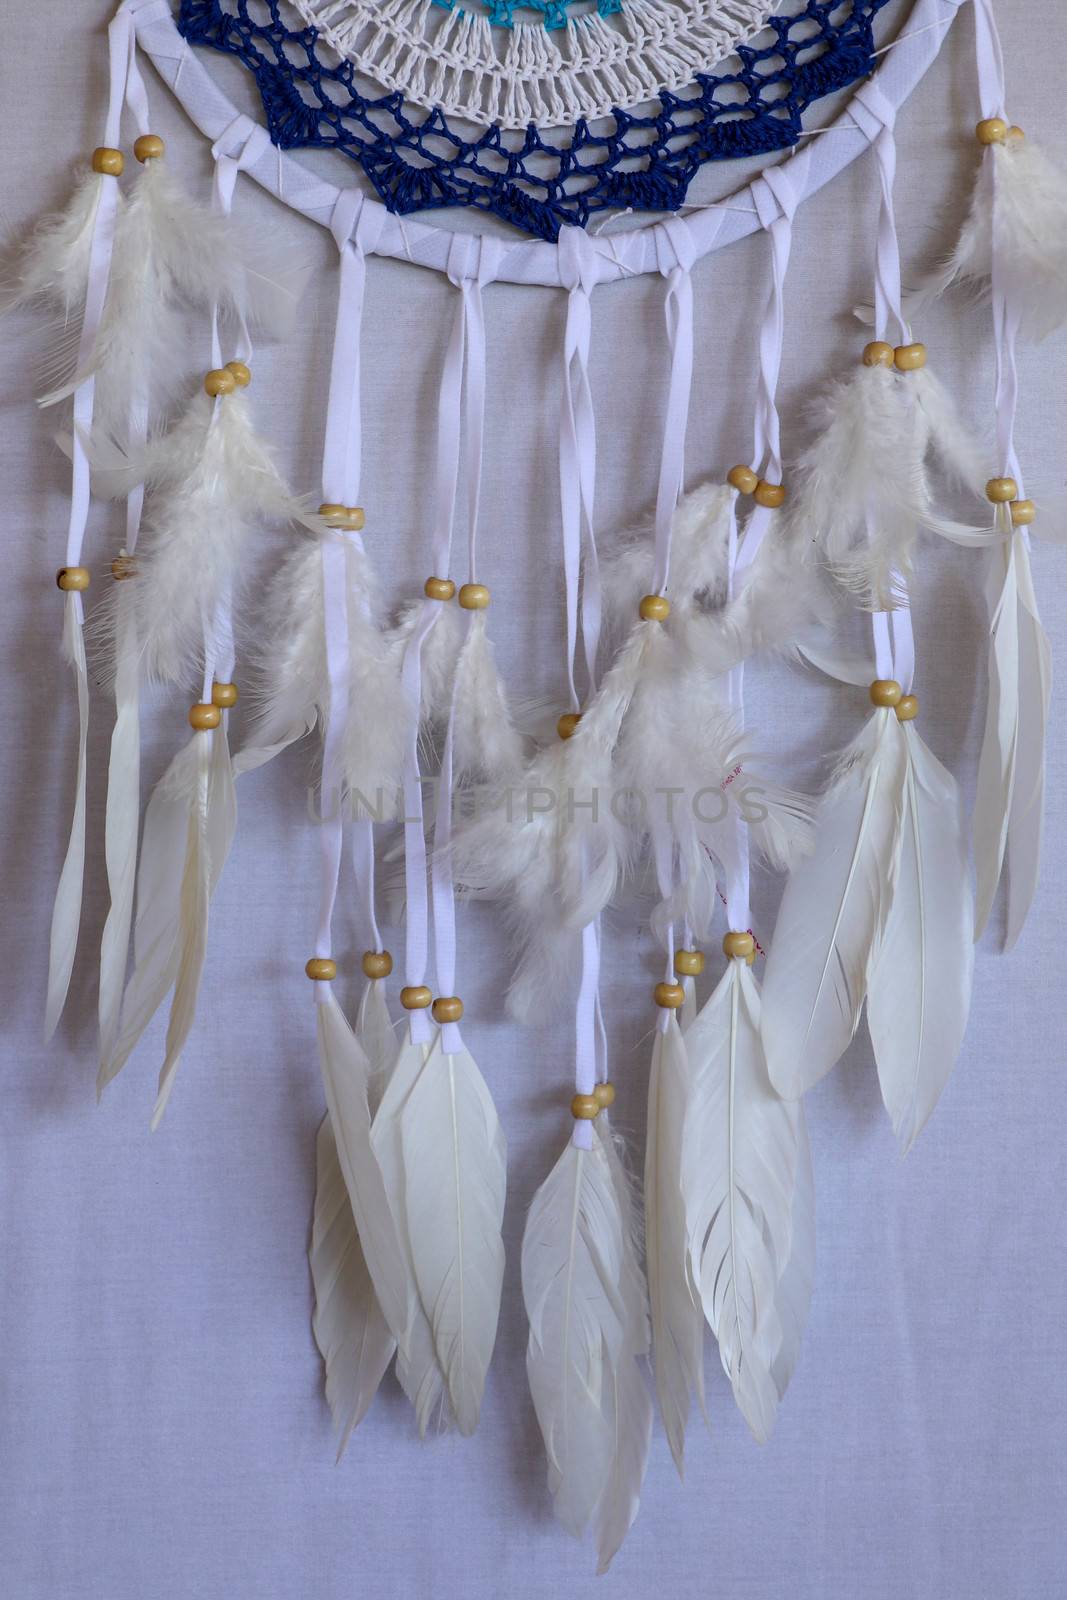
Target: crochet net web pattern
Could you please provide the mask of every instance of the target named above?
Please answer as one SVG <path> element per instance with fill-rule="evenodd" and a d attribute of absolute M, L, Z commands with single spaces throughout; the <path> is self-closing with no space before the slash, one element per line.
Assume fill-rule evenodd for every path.
<path fill-rule="evenodd" d="M 487 15 L 487 19 L 492 25 L 500 27 L 513 27 L 515 20 L 515 12 L 533 11 L 539 13 L 544 26 L 550 29 L 563 27 L 567 23 L 569 6 L 580 4 L 580 0 L 478 0 Z M 600 16 L 612 15 L 622 9 L 622 0 L 596 0 L 596 10 Z M 431 0 L 432 4 L 446 10 L 460 10 L 460 0 Z"/>
<path fill-rule="evenodd" d="M 301 25 L 315 28 L 326 44 L 382 90 L 398 90 L 407 102 L 469 122 L 475 127 L 498 126 L 509 129 L 573 127 L 580 118 L 597 119 L 645 105 L 663 93 L 691 87 L 698 73 L 709 73 L 763 30 L 773 0 L 624 0 L 612 10 L 582 0 L 583 9 L 559 18 L 556 28 L 509 13 L 510 26 L 498 25 L 487 10 L 426 0 L 285 0 Z"/>
<path fill-rule="evenodd" d="M 873 65 L 873 18 L 889 0 L 807 0 L 798 11 L 768 19 L 765 35 L 738 49 L 736 70 L 699 75 L 683 93 L 666 92 L 639 113 L 619 111 L 594 124 L 580 118 L 570 130 L 541 130 L 531 125 L 515 136 L 496 126 L 477 131 L 455 126 L 441 111 L 412 107 L 399 92 L 368 93 L 352 63 L 338 58 L 313 27 L 289 28 L 281 17 L 282 0 L 181 0 L 179 26 L 187 41 L 224 51 L 240 60 L 255 76 L 272 141 L 282 149 L 331 148 L 357 160 L 383 204 L 397 215 L 456 205 L 486 211 L 534 236 L 554 241 L 563 225 L 585 226 L 596 213 L 611 210 L 674 212 L 684 204 L 689 184 L 705 162 L 769 153 L 795 145 L 803 114 L 813 102 L 869 74 Z"/>

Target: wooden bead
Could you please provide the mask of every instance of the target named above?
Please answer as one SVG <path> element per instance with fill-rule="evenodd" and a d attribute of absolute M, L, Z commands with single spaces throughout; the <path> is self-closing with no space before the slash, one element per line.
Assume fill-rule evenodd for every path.
<path fill-rule="evenodd" d="M 56 577 L 56 582 L 59 589 L 65 592 L 83 592 L 89 588 L 91 576 L 87 568 L 79 566 L 59 568 Z"/>
<path fill-rule="evenodd" d="M 746 931 L 730 931 L 724 936 L 722 949 L 728 959 L 742 959 L 749 961 L 749 957 L 754 957 L 755 947 L 755 941 L 753 935 Z"/>
<path fill-rule="evenodd" d="M 124 157 L 121 150 L 109 147 L 99 147 L 94 150 L 91 161 L 93 171 L 102 175 L 120 176 L 124 169 Z"/>
<path fill-rule="evenodd" d="M 743 494 L 753 494 L 759 482 L 758 474 L 748 466 L 740 465 L 731 469 L 727 476 L 728 484 Z"/>
<path fill-rule="evenodd" d="M 463 609 L 472 611 L 486 609 L 490 603 L 490 593 L 488 588 L 484 585 L 476 583 L 466 583 L 461 586 L 458 596 L 458 604 Z"/>
<path fill-rule="evenodd" d="M 164 141 L 160 136 L 149 133 L 137 138 L 134 145 L 134 154 L 136 159 L 143 164 L 151 160 L 158 159 L 164 155 L 165 147 Z"/>
<path fill-rule="evenodd" d="M 562 741 L 571 738 L 581 720 L 581 712 L 569 712 L 559 716 L 556 727 L 558 736 Z"/>
<path fill-rule="evenodd" d="M 895 348 L 894 353 L 894 364 L 897 370 L 903 372 L 922 370 L 927 365 L 927 352 L 924 344 L 917 342 Z"/>
<path fill-rule="evenodd" d="M 894 347 L 884 341 L 872 341 L 865 346 L 862 357 L 863 364 L 868 367 L 883 367 L 888 368 L 894 366 L 895 354 Z"/>
<path fill-rule="evenodd" d="M 401 989 L 400 996 L 400 1002 L 402 1007 L 407 1010 L 413 1010 L 424 1009 L 430 1006 L 432 999 L 431 989 L 424 985 L 406 986 Z"/>
<path fill-rule="evenodd" d="M 424 593 L 427 598 L 443 602 L 451 601 L 457 590 L 453 581 L 447 578 L 429 577 L 424 584 Z"/>
<path fill-rule="evenodd" d="M 204 381 L 204 390 L 210 397 L 215 398 L 233 393 L 236 387 L 234 375 L 225 368 L 213 369 L 206 374 Z"/>
<path fill-rule="evenodd" d="M 919 701 L 913 693 L 901 697 L 896 707 L 896 714 L 900 722 L 907 722 L 915 719 L 919 713 Z"/>
<path fill-rule="evenodd" d="M 221 710 L 216 706 L 209 703 L 198 703 L 191 707 L 188 714 L 188 721 L 191 727 L 198 731 L 208 731 L 219 727 L 221 720 Z"/>
<path fill-rule="evenodd" d="M 869 693 L 871 701 L 875 706 L 883 708 L 891 708 L 896 706 L 901 700 L 903 692 L 901 685 L 895 680 L 879 680 L 874 681 L 870 686 Z"/>
<path fill-rule="evenodd" d="M 703 973 L 705 966 L 705 958 L 702 951 L 679 949 L 675 952 L 674 963 L 674 971 L 681 976 L 698 976 Z"/>
<path fill-rule="evenodd" d="M 225 368 L 232 376 L 237 387 L 242 389 L 248 387 L 252 380 L 251 370 L 245 362 L 237 360 L 228 361 Z"/>
<path fill-rule="evenodd" d="M 666 621 L 670 613 L 670 602 L 664 595 L 647 595 L 640 600 L 639 613 L 642 620 L 661 622 Z"/>
<path fill-rule="evenodd" d="M 1015 144 L 1025 142 L 1025 133 L 1023 129 L 1017 125 L 1012 125 L 1008 130 L 1007 140 Z"/>
<path fill-rule="evenodd" d="M 663 1009 L 676 1009 L 682 1005 L 685 997 L 682 985 L 671 982 L 662 981 L 654 987 L 653 996 L 656 1004 Z"/>
<path fill-rule="evenodd" d="M 306 976 L 313 981 L 331 981 L 337 976 L 337 965 L 333 959 L 326 957 L 313 957 L 306 962 L 305 969 Z"/>
<path fill-rule="evenodd" d="M 766 508 L 777 509 L 784 503 L 787 497 L 787 492 L 784 485 L 770 483 L 761 479 L 752 494 L 757 504 Z"/>
<path fill-rule="evenodd" d="M 432 1010 L 433 1017 L 439 1024 L 454 1023 L 459 1021 L 463 1015 L 463 1004 L 460 998 L 456 996 L 450 997 L 439 997 L 433 1001 Z"/>
<path fill-rule="evenodd" d="M 1011 501 L 1010 507 L 1011 519 L 1013 526 L 1028 526 L 1034 523 L 1037 513 L 1035 503 L 1028 499 Z"/>
<path fill-rule="evenodd" d="M 393 961 L 390 953 L 384 950 L 380 951 L 371 950 L 364 953 L 362 959 L 362 970 L 369 979 L 381 979 L 389 976 L 393 969 Z"/>
<path fill-rule="evenodd" d="M 333 503 L 324 503 L 318 507 L 318 514 L 332 527 L 346 531 L 361 532 L 365 525 L 365 514 L 362 508 L 345 506 Z"/>
<path fill-rule="evenodd" d="M 223 709 L 230 709 L 237 703 L 239 696 L 238 686 L 231 682 L 222 682 L 214 681 L 212 687 L 212 704 Z"/>
<path fill-rule="evenodd" d="M 1003 143 L 1008 135 L 1008 126 L 1004 119 L 997 117 L 983 119 L 978 122 L 975 131 L 979 143 L 985 146 Z"/>
<path fill-rule="evenodd" d="M 601 1108 L 596 1094 L 585 1095 L 577 1094 L 572 1099 L 570 1106 L 572 1116 L 577 1120 L 592 1120 L 598 1115 Z"/>
<path fill-rule="evenodd" d="M 605 1081 L 596 1085 L 594 1095 L 601 1110 L 608 1109 L 614 1104 L 616 1097 L 615 1086 L 609 1081 Z"/>
<path fill-rule="evenodd" d="M 1018 496 L 1018 487 L 1016 481 L 1010 477 L 990 479 L 986 486 L 986 493 L 988 500 L 995 504 L 1005 504 L 1016 500 Z"/>
<path fill-rule="evenodd" d="M 137 569 L 134 558 L 124 551 L 120 551 L 119 555 L 111 562 L 111 575 L 115 581 L 124 581 L 136 576 Z"/>

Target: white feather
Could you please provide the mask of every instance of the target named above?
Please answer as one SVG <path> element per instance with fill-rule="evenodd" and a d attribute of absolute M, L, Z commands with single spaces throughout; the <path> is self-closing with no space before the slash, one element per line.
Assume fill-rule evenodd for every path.
<path fill-rule="evenodd" d="M 877 946 L 889 913 L 893 869 L 900 838 L 906 752 L 903 729 L 892 710 L 876 710 L 847 752 L 819 808 L 814 852 L 795 867 L 786 884 L 764 979 L 762 1002 L 763 1035 L 771 1081 L 787 1098 L 796 1099 L 831 1069 L 852 1040 L 860 1019 L 871 955 Z"/>
<path fill-rule="evenodd" d="M 87 665 L 78 594 L 70 592 L 65 595 L 62 641 L 63 652 L 74 673 L 78 708 L 78 750 L 75 783 L 75 800 L 69 837 L 54 901 L 50 933 L 49 966 L 45 1014 L 44 1039 L 47 1044 L 54 1033 L 65 1003 L 73 969 L 81 918 L 85 855 L 87 748 L 89 706 Z"/>
<path fill-rule="evenodd" d="M 165 1058 L 160 1073 L 157 1099 L 150 1125 L 154 1132 L 159 1126 L 171 1094 L 185 1043 L 192 1029 L 207 946 L 210 901 L 228 855 L 236 824 L 236 795 L 225 725 L 210 732 L 194 734 L 195 776 L 188 798 L 188 822 L 185 863 L 179 893 L 173 995 L 165 1044 Z"/>
<path fill-rule="evenodd" d="M 453 694 L 455 708 L 453 768 L 455 781 L 513 783 L 521 773 L 524 763 L 523 740 L 514 725 L 488 637 L 485 612 L 472 612 L 467 634 L 458 656 Z"/>
<path fill-rule="evenodd" d="M 684 1476 L 684 1450 L 691 1395 L 695 1394 L 703 1412 L 704 1403 L 702 1310 L 688 1269 L 685 1214 L 682 1190 L 682 1151 L 689 1085 L 689 1065 L 685 1044 L 676 1020 L 672 1015 L 666 1032 L 656 1031 L 650 1072 L 644 1183 L 647 1273 L 651 1312 L 653 1361 L 656 1396 L 678 1475 Z"/>
<path fill-rule="evenodd" d="M 48 301 L 61 313 L 65 324 L 72 325 L 75 337 L 86 294 L 94 228 L 102 187 L 114 179 L 89 171 L 80 178 L 67 205 L 39 221 L 6 272 L 0 288 L 0 309 L 7 310 L 36 299 Z M 125 203 L 120 191 L 117 202 L 120 210 Z"/>
<path fill-rule="evenodd" d="M 220 877 L 232 840 L 237 810 L 224 728 L 194 735 L 177 754 L 152 793 L 146 813 L 137 879 L 133 970 L 124 993 L 119 1037 L 110 1057 L 100 1064 L 97 1093 L 121 1070 L 185 965 L 182 1004 L 172 1019 L 172 1029 L 189 1025 L 206 931 L 207 905 Z M 168 1063 L 172 1036 L 168 1031 Z"/>
<path fill-rule="evenodd" d="M 110 743 L 105 820 L 105 862 L 111 903 L 101 938 L 99 970 L 99 1049 L 98 1098 L 106 1084 L 105 1070 L 117 1043 L 128 960 L 134 901 L 140 802 L 140 734 L 138 648 L 130 598 L 121 593 L 116 598 L 115 627 L 115 694 L 116 715 Z M 121 591 L 130 580 L 123 579 L 118 586 Z"/>
<path fill-rule="evenodd" d="M 779 1398 L 773 1368 L 783 1346 L 783 1329 L 778 1310 L 779 1286 L 792 1252 L 792 1220 L 799 1155 L 799 1108 L 780 1099 L 770 1084 L 760 1034 L 760 1005 L 758 988 L 743 959 L 734 959 L 686 1036 L 690 1086 L 682 1148 L 681 1179 L 691 1271 L 739 1407 L 756 1439 L 765 1443 L 773 1427 Z"/>
<path fill-rule="evenodd" d="M 385 1086 L 382 1099 L 374 1117 L 370 1138 L 395 1222 L 403 1264 L 410 1317 L 406 1346 L 397 1355 L 397 1377 L 415 1410 L 420 1436 L 425 1437 L 430 1431 L 446 1427 L 451 1418 L 447 1386 L 435 1349 L 432 1327 L 418 1297 L 406 1210 L 403 1152 L 400 1117 L 426 1063 L 430 1048 L 405 1037 Z"/>
<path fill-rule="evenodd" d="M 506 1184 L 506 1144 L 489 1091 L 470 1053 L 445 1054 L 439 1035 L 401 1111 L 399 1120 L 404 1170 L 405 1219 L 413 1268 L 422 1306 L 431 1323 L 438 1360 L 445 1375 L 459 1432 L 469 1436 L 476 1428 L 498 1321 L 504 1262 L 501 1231 Z"/>
<path fill-rule="evenodd" d="M 907 759 L 904 776 L 901 839 L 893 878 L 891 906 L 884 931 L 871 956 L 867 978 L 867 1015 L 884 1103 L 905 1150 L 910 1148 L 928 1119 L 955 1064 L 963 1038 L 970 1002 L 973 962 L 973 907 L 964 823 L 958 788 L 909 723 L 903 727 Z"/>
<path fill-rule="evenodd" d="M 339 1437 L 338 1461 L 342 1456 L 352 1433 L 367 1413 L 397 1346 L 378 1304 L 352 1212 L 328 1113 L 319 1127 L 316 1144 L 316 1188 L 309 1259 L 314 1291 L 313 1333 L 325 1365 L 327 1398 Z"/>
<path fill-rule="evenodd" d="M 391 1207 L 386 1182 L 372 1144 L 369 1093 L 370 1064 L 332 994 L 317 1005 L 319 1053 L 330 1120 L 355 1223 L 379 1307 L 400 1350 L 405 1351 L 412 1317 L 412 1300 L 397 1224 Z"/>
<path fill-rule="evenodd" d="M 371 1106 L 376 1109 L 396 1063 L 400 1048 L 395 1027 L 388 1009 L 385 981 L 381 978 L 368 981 L 361 999 L 355 1029 L 356 1035 L 370 1063 Z"/>
<path fill-rule="evenodd" d="M 614 1431 L 611 1473 L 596 1512 L 598 1547 L 598 1575 L 606 1572 L 638 1513 L 651 1440 L 653 1409 L 645 1377 L 651 1343 L 647 1288 L 641 1264 L 641 1246 L 631 1181 L 605 1111 L 594 1122 L 594 1132 L 609 1166 L 619 1211 L 623 1242 L 623 1257 L 619 1288 L 625 1315 L 624 1332 L 619 1361 L 609 1374 L 604 1390 L 604 1407 Z"/>
<path fill-rule="evenodd" d="M 986 721 L 979 767 L 974 818 L 974 844 L 977 873 L 976 933 L 980 936 L 988 922 L 1006 859 L 1009 866 L 1007 945 L 1013 944 L 1021 931 L 1035 891 L 1040 856 L 1044 794 L 1045 734 L 1051 691 L 1051 651 L 1038 615 L 1025 535 L 1018 529 L 1000 549 L 991 552 L 986 584 L 990 616 L 989 685 Z"/>
<path fill-rule="evenodd" d="M 625 1245 L 617 1195 L 608 1161 L 599 1142 L 587 1151 L 569 1143 L 535 1196 L 528 1216 L 522 1245 L 522 1286 L 530 1331 L 527 1349 L 527 1373 L 548 1459 L 548 1482 L 558 1520 L 577 1538 L 586 1529 L 610 1481 L 616 1446 L 615 1429 L 605 1414 L 604 1395 L 609 1373 L 619 1360 L 626 1336 L 627 1316 L 621 1293 Z"/>

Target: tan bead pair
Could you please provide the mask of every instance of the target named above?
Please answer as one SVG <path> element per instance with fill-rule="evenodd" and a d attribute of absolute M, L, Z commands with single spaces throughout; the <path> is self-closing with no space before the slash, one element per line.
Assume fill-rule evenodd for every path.
<path fill-rule="evenodd" d="M 1010 139 L 1014 142 L 1023 141 L 1025 137 L 1024 131 L 1016 125 L 1009 126 L 1002 117 L 983 118 L 977 125 L 975 132 L 979 143 L 984 146 L 1004 144 Z"/>
<path fill-rule="evenodd" d="M 212 686 L 212 699 L 210 703 L 198 703 L 192 706 L 188 714 L 189 723 L 196 731 L 210 731 L 220 726 L 222 710 L 231 709 L 237 702 L 240 695 L 236 683 L 215 681 Z"/>
<path fill-rule="evenodd" d="M 231 394 L 238 388 L 246 388 L 251 382 L 251 371 L 247 364 L 237 359 L 227 363 L 223 368 L 209 370 L 204 379 L 204 390 L 212 398 L 217 398 Z"/>
<path fill-rule="evenodd" d="M 905 694 L 900 684 L 894 680 L 875 680 L 870 686 L 869 693 L 872 703 L 879 708 L 895 710 L 899 721 L 906 722 L 916 719 L 919 712 L 919 701 L 914 694 Z"/>
<path fill-rule="evenodd" d="M 597 1085 L 591 1095 L 577 1094 L 572 1098 L 570 1107 L 572 1116 L 577 1120 L 594 1120 L 601 1110 L 608 1109 L 615 1102 L 616 1094 L 614 1086 L 609 1080 Z"/>
<path fill-rule="evenodd" d="M 432 1006 L 433 1017 L 440 1024 L 457 1022 L 463 1017 L 463 1001 L 457 996 L 438 997 L 435 1001 L 427 985 L 415 985 L 402 988 L 399 996 L 402 1007 L 407 1010 L 421 1010 Z"/>
<path fill-rule="evenodd" d="M 893 367 L 902 372 L 916 371 L 925 368 L 927 361 L 926 346 L 918 342 L 898 347 L 893 347 L 885 341 L 878 340 L 868 343 L 864 349 L 862 359 L 864 365 L 868 367 Z"/>
<path fill-rule="evenodd" d="M 470 611 L 486 609 L 490 603 L 490 591 L 484 584 L 468 583 L 459 587 L 458 602 L 461 608 Z M 449 578 L 429 577 L 424 584 L 424 593 L 427 598 L 441 602 L 449 602 L 456 594 L 456 584 Z"/>
<path fill-rule="evenodd" d="M 367 977 L 374 979 L 387 977 L 392 970 L 392 958 L 388 951 L 365 951 L 362 960 L 362 969 Z M 332 981 L 337 975 L 337 966 L 335 961 L 328 957 L 313 957 L 306 962 L 305 971 L 308 978 L 314 981 Z"/>
<path fill-rule="evenodd" d="M 125 160 L 122 150 L 111 147 L 98 147 L 92 153 L 91 162 L 92 170 L 98 174 L 119 177 L 124 172 Z M 165 146 L 162 138 L 154 134 L 146 134 L 137 138 L 134 145 L 134 155 L 141 164 L 163 157 Z"/>
<path fill-rule="evenodd" d="M 732 468 L 727 475 L 728 484 L 742 494 L 751 495 L 758 504 L 767 508 L 776 509 L 782 505 L 787 497 L 785 485 L 771 483 L 761 479 L 753 469 L 744 465 L 739 465 Z"/>
<path fill-rule="evenodd" d="M 363 530 L 366 521 L 363 508 L 346 506 L 334 503 L 322 503 L 318 509 L 318 515 L 325 520 L 330 527 L 346 531 L 358 532 Z"/>
<path fill-rule="evenodd" d="M 1018 486 L 1016 480 L 1010 476 L 991 478 L 986 485 L 986 497 L 993 505 L 1008 505 L 1012 526 L 1030 526 L 1036 519 L 1036 506 L 1032 500 L 1018 498 Z"/>

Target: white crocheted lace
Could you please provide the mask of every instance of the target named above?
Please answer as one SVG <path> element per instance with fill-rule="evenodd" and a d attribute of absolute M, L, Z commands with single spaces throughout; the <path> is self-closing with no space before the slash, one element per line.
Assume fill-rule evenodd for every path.
<path fill-rule="evenodd" d="M 540 23 L 517 21 L 509 28 L 494 28 L 485 16 L 455 7 L 449 11 L 429 0 L 290 0 L 305 22 L 314 27 L 336 52 L 373 81 L 424 108 L 437 108 L 478 126 L 559 128 L 644 104 L 666 90 L 682 90 L 761 31 L 768 9 L 767 0 L 625 0 L 621 11 L 602 17 L 595 10 L 569 21 L 565 28 L 548 30 Z"/>

